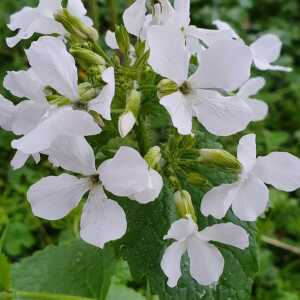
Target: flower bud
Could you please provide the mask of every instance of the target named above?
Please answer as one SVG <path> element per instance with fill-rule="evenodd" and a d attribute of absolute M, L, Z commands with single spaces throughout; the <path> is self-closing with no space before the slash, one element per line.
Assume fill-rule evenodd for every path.
<path fill-rule="evenodd" d="M 139 112 L 140 111 L 141 99 L 141 93 L 138 91 L 134 89 L 132 89 L 127 98 L 126 110 L 125 110 L 126 112 L 131 111 L 135 116 L 137 120 Z"/>
<path fill-rule="evenodd" d="M 79 89 L 78 87 L 80 98 L 80 100 L 84 102 L 88 101 L 96 97 L 97 95 L 97 91 L 90 83 L 87 82 L 79 84 Z"/>
<path fill-rule="evenodd" d="M 90 27 L 86 25 L 77 17 L 70 14 L 67 9 L 61 9 L 55 16 L 55 20 L 63 25 L 65 29 L 69 32 L 70 35 L 80 40 L 88 40 L 97 41 L 99 37 L 97 31 L 92 27 Z"/>
<path fill-rule="evenodd" d="M 119 117 L 118 126 L 119 133 L 122 138 L 126 137 L 130 132 L 133 128 L 136 122 L 136 119 L 134 115 L 131 111 L 127 111 L 129 112 L 124 113 Z"/>
<path fill-rule="evenodd" d="M 237 158 L 228 152 L 224 150 L 218 149 L 201 149 L 200 151 L 200 155 L 201 155 L 199 159 L 200 162 L 206 164 L 210 164 L 222 167 L 233 169 L 240 171 L 241 169 L 241 165 Z"/>
<path fill-rule="evenodd" d="M 169 95 L 177 91 L 178 89 L 177 84 L 174 82 L 168 79 L 164 79 L 160 81 L 157 86 L 158 93 L 158 97 L 161 98 L 165 96 Z"/>
<path fill-rule="evenodd" d="M 92 51 L 85 48 L 77 47 L 72 47 L 74 48 L 70 48 L 70 53 L 75 57 L 82 60 L 87 63 L 89 64 L 96 65 L 105 65 L 105 60 L 99 55 Z"/>
<path fill-rule="evenodd" d="M 185 217 L 189 215 L 190 215 L 195 222 L 197 221 L 196 218 L 195 212 L 192 201 L 191 196 L 188 191 L 184 190 L 179 190 L 181 191 L 177 191 L 174 195 L 174 199 L 176 206 L 177 212 L 179 216 L 184 218 Z"/>
<path fill-rule="evenodd" d="M 160 147 L 156 146 L 155 146 L 151 148 L 144 157 L 146 162 L 148 163 L 149 167 L 153 169 L 160 161 L 162 156 Z"/>
<path fill-rule="evenodd" d="M 193 172 L 188 174 L 186 179 L 188 183 L 197 186 L 205 186 L 209 185 L 209 182 L 207 178 L 198 173 Z"/>

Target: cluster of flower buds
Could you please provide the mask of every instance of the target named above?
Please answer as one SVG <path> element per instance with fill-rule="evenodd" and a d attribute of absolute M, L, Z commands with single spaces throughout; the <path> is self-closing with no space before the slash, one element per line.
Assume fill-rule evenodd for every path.
<path fill-rule="evenodd" d="M 134 147 L 122 146 L 113 153 L 113 157 L 106 157 L 97 169 L 94 151 L 85 137 L 100 135 L 106 126 L 115 126 L 121 138 L 130 135 L 139 124 L 139 116 L 143 108 L 143 94 L 140 88 L 140 73 L 146 70 L 152 70 L 158 80 L 158 85 L 153 87 L 159 98 L 159 102 L 169 114 L 174 127 L 181 136 L 193 136 L 193 121 L 194 117 L 209 133 L 218 136 L 228 136 L 244 130 L 250 122 L 264 119 L 268 111 L 267 104 L 252 97 L 266 84 L 262 77 L 251 78 L 252 65 L 261 70 L 291 71 L 286 67 L 272 65 L 280 56 L 281 42 L 277 37 L 271 34 L 264 35 L 249 46 L 239 37 L 229 25 L 221 21 L 215 21 L 216 29 L 202 29 L 190 24 L 190 0 L 174 0 L 174 7 L 166 0 L 161 0 L 149 5 L 146 0 L 136 0 L 123 14 L 124 26 L 117 27 L 115 32 L 108 31 L 104 39 L 111 51 L 122 55 L 108 56 L 97 43 L 98 35 L 80 0 L 68 0 L 67 6 L 63 8 L 60 0 L 41 0 L 37 8 L 26 7 L 12 16 L 8 27 L 18 34 L 7 39 L 7 46 L 13 47 L 22 40 L 30 38 L 36 33 L 43 35 L 25 51 L 30 67 L 26 70 L 8 72 L 4 80 L 4 86 L 12 95 L 24 99 L 16 104 L 0 96 L 0 127 L 19 136 L 11 143 L 16 152 L 11 164 L 15 170 L 23 166 L 31 155 L 38 164 L 42 153 L 54 165 L 72 173 L 46 177 L 31 186 L 28 192 L 28 199 L 35 215 L 48 220 L 56 220 L 62 218 L 78 205 L 84 195 L 88 193 L 88 198 L 84 205 L 81 218 L 80 238 L 93 245 L 103 248 L 106 243 L 120 238 L 126 233 L 127 225 L 126 216 L 120 201 L 113 200 L 108 197 L 126 197 L 141 204 L 146 204 L 157 199 L 167 178 L 163 178 L 164 158 L 158 145 L 147 150 L 144 157 Z M 192 198 L 189 192 L 181 188 L 177 176 L 170 176 L 170 181 L 174 183 L 174 204 L 177 208 L 179 219 L 174 222 L 165 238 L 174 240 L 162 256 L 161 267 L 168 278 L 168 286 L 175 287 L 181 275 L 181 256 L 187 251 L 190 260 L 190 274 L 199 284 L 208 285 L 218 281 L 224 269 L 224 259 L 216 246 L 209 242 L 214 241 L 244 249 L 249 245 L 248 233 L 240 226 L 230 223 L 220 223 L 198 231 L 197 214 L 223 219 L 230 207 L 239 219 L 253 222 L 266 211 L 268 200 L 267 183 L 282 191 L 292 191 L 300 187 L 300 160 L 289 153 L 274 152 L 266 156 L 256 158 L 255 134 L 243 136 L 239 144 L 237 158 L 222 150 L 201 149 L 198 163 L 230 166 L 238 171 L 238 181 L 213 188 L 203 198 L 199 212 L 194 208 Z M 196 174 L 189 179 L 195 182 L 203 179 Z M 121 107 L 114 112 L 114 104 L 122 102 Z M 120 99 L 117 90 L 122 90 L 124 98 Z M 117 114 L 117 122 L 112 119 L 112 113 Z"/>

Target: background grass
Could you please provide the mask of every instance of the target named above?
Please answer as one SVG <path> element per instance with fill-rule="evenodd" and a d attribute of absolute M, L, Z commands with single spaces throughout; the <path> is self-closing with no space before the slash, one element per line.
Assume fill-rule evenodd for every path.
<path fill-rule="evenodd" d="M 271 151 L 288 151 L 300 157 L 300 4 L 299 0 L 192 0 L 191 8 L 193 23 L 198 26 L 205 26 L 212 29 L 211 22 L 218 18 L 230 22 L 242 37 L 250 43 L 263 33 L 270 32 L 277 33 L 284 43 L 283 55 L 280 60 L 281 64 L 292 66 L 294 70 L 290 73 L 268 73 L 258 72 L 254 75 L 265 76 L 268 82 L 266 88 L 259 94 L 259 98 L 267 102 L 270 108 L 270 114 L 266 120 L 252 125 L 247 131 L 257 133 L 259 154 L 264 154 Z M 26 200 L 26 192 L 29 186 L 43 176 L 55 172 L 45 160 L 37 168 L 32 161 L 24 168 L 15 172 L 10 169 L 9 162 L 13 155 L 10 145 L 13 135 L 0 130 L 0 237 L 5 235 L 3 246 L 3 250 L 13 263 L 48 245 L 72 238 L 77 235 L 76 228 L 78 218 L 76 210 L 70 217 L 58 222 L 44 222 L 34 217 Z M 289 194 L 271 190 L 271 208 L 259 223 L 260 241 L 260 272 L 257 276 L 253 293 L 253 299 L 262 300 L 300 300 L 300 254 L 296 252 L 300 250 L 300 191 Z M 7 70 L 18 70 L 26 66 L 23 49 L 28 47 L 30 43 L 26 41 L 13 49 L 6 48 L 5 37 L 10 34 L 6 26 L 10 14 L 27 5 L 36 5 L 37 1 L 31 0 L 0 0 L 0 76 L 1 82 Z M 122 0 L 91 0 L 85 1 L 95 22 L 103 34 L 108 28 L 114 29 L 114 23 L 120 20 L 120 14 L 130 1 Z M 234 154 L 239 135 L 221 141 Z M 0 86 L 1 93 L 10 99 L 14 99 Z"/>

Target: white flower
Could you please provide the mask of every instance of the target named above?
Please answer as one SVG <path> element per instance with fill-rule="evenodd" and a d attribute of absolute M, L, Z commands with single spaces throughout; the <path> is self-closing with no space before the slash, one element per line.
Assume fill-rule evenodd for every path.
<path fill-rule="evenodd" d="M 204 216 L 211 215 L 219 219 L 223 218 L 230 207 L 232 206 L 233 212 L 239 219 L 247 221 L 255 221 L 266 209 L 268 202 L 269 194 L 266 184 L 269 184 L 280 190 L 290 192 L 300 187 L 300 159 L 288 153 L 282 152 L 273 152 L 266 156 L 256 158 L 256 146 L 254 134 L 250 134 L 243 137 L 239 143 L 237 156 L 242 166 L 242 170 L 238 181 L 232 184 L 223 184 L 214 188 L 206 194 L 202 200 L 201 207 L 201 211 Z"/>
<path fill-rule="evenodd" d="M 59 176 L 51 176 L 42 179 L 31 187 L 28 192 L 28 200 L 32 207 L 33 213 L 37 216 L 45 219 L 56 220 L 64 217 L 73 209 L 77 206 L 83 196 L 89 191 L 89 197 L 84 207 L 81 219 L 81 230 L 80 234 L 83 240 L 93 245 L 103 248 L 106 242 L 121 238 L 126 232 L 127 225 L 125 213 L 118 203 L 108 198 L 103 189 L 104 188 L 115 195 L 123 197 L 129 197 L 134 194 L 141 193 L 153 188 L 153 185 L 149 186 L 149 181 L 153 182 L 151 179 L 151 174 L 146 163 L 137 151 L 128 147 L 121 147 L 113 158 L 102 163 L 96 171 L 94 152 L 90 146 L 83 137 L 79 137 L 61 136 L 54 141 L 51 146 L 46 152 L 49 156 L 49 160 L 57 166 L 60 166 L 69 171 L 81 174 L 85 177 L 78 178 L 67 174 L 63 174 Z M 143 199 L 135 198 L 136 201 L 143 203 L 154 201 L 160 192 L 162 185 L 155 185 L 156 193 L 152 193 L 151 198 Z"/>
<path fill-rule="evenodd" d="M 38 33 L 47 35 L 52 34 L 58 34 L 63 36 L 67 33 L 63 26 L 55 20 L 55 15 L 58 11 L 62 9 L 61 0 L 40 0 L 38 7 L 34 8 L 28 7 L 23 8 L 22 10 L 12 15 L 10 21 L 8 25 L 9 29 L 13 31 L 18 30 L 17 35 L 6 39 L 8 47 L 13 47 L 21 41 L 21 40 L 30 38 L 34 33 Z M 87 26 L 91 26 L 92 22 L 90 18 L 86 16 L 87 11 L 85 9 L 81 1 L 82 0 L 69 0 L 68 2 L 67 9 L 71 14 L 80 18 Z"/>
<path fill-rule="evenodd" d="M 273 70 L 289 72 L 293 70 L 289 67 L 285 67 L 271 64 L 279 59 L 282 47 L 282 43 L 276 35 L 272 34 L 265 34 L 259 38 L 255 41 L 249 46 L 252 54 L 254 64 L 256 68 L 263 71 L 268 70 Z M 218 20 L 213 22 L 216 27 L 222 31 L 226 30 L 230 31 L 233 38 L 241 40 L 239 36 L 232 28 L 228 23 Z"/>
<path fill-rule="evenodd" d="M 256 77 L 248 80 L 240 89 L 237 94 L 239 98 L 244 100 L 252 110 L 253 112 L 253 116 L 252 120 L 255 121 L 260 121 L 264 119 L 267 115 L 268 113 L 268 105 L 264 102 L 260 100 L 250 97 L 256 95 L 264 86 L 266 82 L 264 78 L 260 77 Z"/>
<path fill-rule="evenodd" d="M 78 86 L 78 77 L 77 70 L 74 58 L 68 53 L 65 45 L 60 39 L 48 36 L 46 37 L 41 37 L 38 41 L 34 42 L 26 52 L 31 68 L 28 72 L 36 74 L 34 78 L 39 78 L 39 82 L 32 80 L 32 84 L 28 84 L 28 91 L 24 92 L 25 87 L 18 83 L 15 73 L 7 75 L 14 76 L 11 81 L 6 79 L 7 87 L 14 95 L 42 99 L 46 97 L 42 95 L 44 86 L 49 86 L 56 90 L 59 94 L 65 97 L 69 100 L 71 104 L 60 108 L 54 106 L 50 106 L 47 102 L 44 105 L 44 110 L 38 118 L 38 122 L 34 122 L 35 126 L 32 126 L 30 131 L 22 132 L 14 132 L 17 134 L 25 134 L 22 138 L 13 142 L 13 147 L 25 153 L 30 154 L 41 152 L 49 147 L 58 135 L 86 136 L 93 135 L 100 133 L 101 129 L 96 123 L 90 114 L 85 111 L 76 111 L 77 105 L 80 101 Z M 110 106 L 115 93 L 115 81 L 113 68 L 107 68 L 102 74 L 103 81 L 107 83 L 96 98 L 88 102 L 86 109 L 95 111 L 102 115 L 103 118 L 110 120 Z M 20 114 L 20 120 L 25 119 Z M 36 90 L 33 88 L 36 82 Z M 34 101 L 36 107 L 38 102 Z M 31 116 L 26 119 L 31 120 Z"/>
<path fill-rule="evenodd" d="M 155 72 L 175 82 L 179 88 L 177 92 L 161 98 L 160 102 L 167 110 L 171 116 L 173 124 L 178 130 L 180 134 L 191 135 L 192 127 L 192 119 L 195 115 L 199 122 L 211 133 L 222 136 L 226 136 L 244 130 L 252 119 L 252 113 L 250 107 L 238 97 L 226 97 L 217 91 L 221 90 L 229 92 L 237 89 L 250 78 L 251 54 L 249 48 L 239 41 L 233 40 L 226 40 L 218 42 L 200 54 L 200 64 L 198 69 L 192 76 L 188 77 L 190 55 L 185 46 L 184 38 L 181 33 L 172 27 L 166 26 L 152 26 L 148 32 L 148 41 L 150 49 L 149 63 Z"/>
<path fill-rule="evenodd" d="M 203 44 L 208 46 L 217 41 L 232 37 L 230 30 L 209 30 L 190 25 L 190 0 L 174 0 L 174 9 L 168 0 L 160 0 L 159 3 L 154 4 L 153 14 L 147 14 L 146 4 L 146 0 L 137 0 L 124 12 L 123 17 L 124 24 L 128 32 L 144 40 L 147 40 L 148 30 L 154 25 L 170 25 L 175 27 L 184 36 L 187 47 L 191 53 L 196 54 L 200 52 L 203 48 Z"/>
<path fill-rule="evenodd" d="M 186 219 L 181 219 L 173 223 L 168 233 L 164 239 L 171 239 L 176 240 L 166 249 L 161 262 L 161 268 L 168 278 L 168 286 L 175 287 L 181 276 L 181 258 L 187 250 L 190 261 L 190 272 L 192 277 L 201 285 L 209 285 L 218 281 L 223 272 L 224 266 L 224 259 L 220 251 L 210 241 L 218 242 L 239 248 L 244 249 L 249 246 L 249 238 L 247 232 L 241 227 L 230 223 L 218 224 L 207 227 L 203 231 L 198 231 L 198 228 L 191 218 Z"/>
<path fill-rule="evenodd" d="M 105 41 L 107 45 L 108 46 L 112 49 L 119 49 L 118 43 L 117 42 L 115 33 L 109 30 L 106 33 L 105 37 Z"/>

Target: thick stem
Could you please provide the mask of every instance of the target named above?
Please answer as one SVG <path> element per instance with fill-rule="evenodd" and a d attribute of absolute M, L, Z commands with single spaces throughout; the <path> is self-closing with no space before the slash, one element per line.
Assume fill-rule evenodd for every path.
<path fill-rule="evenodd" d="M 99 7 L 97 3 L 97 0 L 87 0 L 88 12 L 89 15 L 92 19 L 94 23 L 94 27 L 97 29 L 99 29 Z"/>
<path fill-rule="evenodd" d="M 117 23 L 117 10 L 116 1 L 114 0 L 107 0 L 107 5 L 110 17 L 109 19 L 110 23 L 110 29 L 114 31 L 115 30 L 115 26 Z"/>

